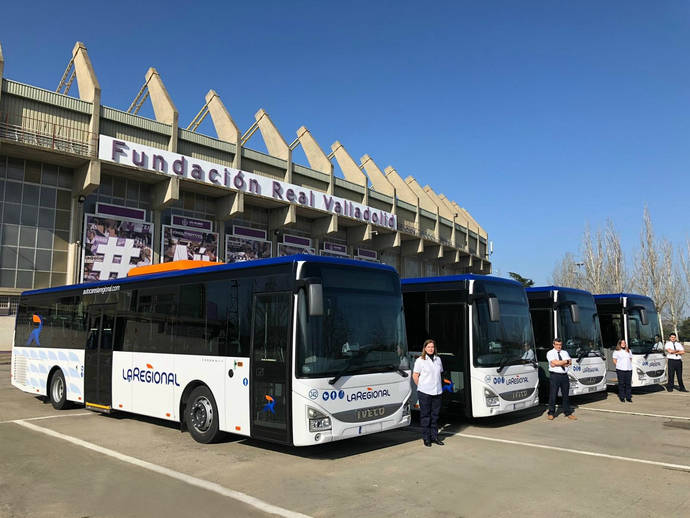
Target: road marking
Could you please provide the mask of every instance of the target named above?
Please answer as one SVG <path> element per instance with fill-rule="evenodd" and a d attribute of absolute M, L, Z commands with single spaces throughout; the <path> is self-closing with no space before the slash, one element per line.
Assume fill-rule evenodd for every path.
<path fill-rule="evenodd" d="M 0 421 L 0 424 L 14 423 L 18 423 L 20 421 L 29 421 L 49 419 L 55 418 L 59 418 L 79 416 L 90 415 L 97 415 L 92 412 L 82 412 L 84 413 L 79 413 L 65 414 L 44 416 L 27 418 L 20 420 L 14 420 Z"/>
<path fill-rule="evenodd" d="M 457 433 L 455 436 L 514 445 L 525 446 L 563 452 L 610 459 L 658 466 L 676 469 L 690 472 L 690 465 L 684 465 L 661 462 L 642 459 L 633 458 L 586 451 L 525 442 L 502 439 L 488 437 L 462 433 Z"/>
<path fill-rule="evenodd" d="M 591 411 L 613 413 L 635 415 L 653 417 L 686 420 L 690 420 L 690 417 L 676 416 L 655 414 L 639 412 L 630 412 L 626 411 L 603 409 L 582 407 L 582 406 L 577 408 L 580 410 L 586 410 Z"/>
<path fill-rule="evenodd" d="M 48 435 L 117 459 L 124 462 L 161 474 L 186 483 L 242 502 L 264 512 L 288 518 L 311 518 L 307 515 L 292 511 L 273 505 L 241 492 L 224 487 L 218 484 L 201 479 L 133 457 L 105 448 L 89 442 L 20 420 L 16 420 L 15 423 L 28 429 Z"/>

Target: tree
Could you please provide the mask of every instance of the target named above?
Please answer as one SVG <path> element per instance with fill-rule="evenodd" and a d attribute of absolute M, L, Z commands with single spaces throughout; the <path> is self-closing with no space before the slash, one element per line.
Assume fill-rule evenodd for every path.
<path fill-rule="evenodd" d="M 566 287 L 581 288 L 582 286 L 581 278 L 578 269 L 578 263 L 576 262 L 572 253 L 566 251 L 566 253 L 559 264 L 555 268 L 552 275 L 552 281 L 554 285 Z"/>
<path fill-rule="evenodd" d="M 681 323 L 678 330 L 679 334 L 678 339 L 685 342 L 690 341 L 690 318 L 685 318 Z"/>
<path fill-rule="evenodd" d="M 684 307 L 686 302 L 687 290 L 681 271 L 678 265 L 674 260 L 674 247 L 668 240 L 662 240 L 660 247 L 660 253 L 662 258 L 661 271 L 661 279 L 662 287 L 666 301 L 666 309 L 664 315 L 671 325 L 672 330 L 677 334 L 679 325 Z"/>
<path fill-rule="evenodd" d="M 534 285 L 534 281 L 531 279 L 523 277 L 519 274 L 514 272 L 509 272 L 510 277 L 511 277 L 525 287 L 530 287 Z"/>
<path fill-rule="evenodd" d="M 648 209 L 645 205 L 643 216 L 643 227 L 641 232 L 640 249 L 638 253 L 634 273 L 634 284 L 637 291 L 652 298 L 656 305 L 658 312 L 661 314 L 667 305 L 663 287 L 661 260 L 659 252 L 659 244 L 654 235 L 654 231 Z"/>
<path fill-rule="evenodd" d="M 604 283 L 604 269 L 606 257 L 604 250 L 604 239 L 600 230 L 597 231 L 593 238 L 588 226 L 586 226 L 582 243 L 584 274 L 584 289 L 593 293 L 603 293 Z"/>
<path fill-rule="evenodd" d="M 625 258 L 620 241 L 620 237 L 614 226 L 612 221 L 608 220 L 604 236 L 605 244 L 605 256 L 603 277 L 604 291 L 610 293 L 621 293 L 629 290 L 630 282 L 626 267 Z"/>

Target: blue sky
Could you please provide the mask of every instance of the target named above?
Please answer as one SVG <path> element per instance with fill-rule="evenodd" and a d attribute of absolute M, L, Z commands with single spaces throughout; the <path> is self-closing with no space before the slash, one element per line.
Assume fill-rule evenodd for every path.
<path fill-rule="evenodd" d="M 5 77 L 55 90 L 77 40 L 85 43 L 101 84 L 103 104 L 126 110 L 141 86 L 148 66 L 157 67 L 180 113 L 180 125 L 185 127 L 202 107 L 207 90 L 216 89 L 242 131 L 252 124 L 254 113 L 264 107 L 289 143 L 304 124 L 326 151 L 338 139 L 357 161 L 364 153 L 371 155 L 381 168 L 392 164 L 404 178 L 409 174 L 464 206 L 487 231 L 494 244 L 493 266 L 502 276 L 513 270 L 544 284 L 566 250 L 577 255 L 585 223 L 596 229 L 610 218 L 622 236 L 624 248 L 630 255 L 638 245 L 644 205 L 648 205 L 656 231 L 681 245 L 690 234 L 687 212 L 690 121 L 690 4 L 682 1 L 545 2 L 253 2 L 218 2 L 217 8 L 186 2 L 55 3 L 38 1 L 21 7 L 17 1 L 3 6 L 0 38 L 5 60 Z M 265 149 L 257 133 L 248 147 Z M 215 136 L 212 126 L 204 122 L 199 131 Z M 149 104 L 140 114 L 153 117 Z M 296 160 L 306 165 L 303 153 Z"/>

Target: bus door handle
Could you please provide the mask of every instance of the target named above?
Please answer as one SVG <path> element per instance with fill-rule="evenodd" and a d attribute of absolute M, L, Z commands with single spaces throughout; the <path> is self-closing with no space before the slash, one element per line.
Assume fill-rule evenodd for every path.
<path fill-rule="evenodd" d="M 234 375 L 234 373 L 233 369 L 231 369 L 228 371 L 228 375 L 231 379 Z"/>

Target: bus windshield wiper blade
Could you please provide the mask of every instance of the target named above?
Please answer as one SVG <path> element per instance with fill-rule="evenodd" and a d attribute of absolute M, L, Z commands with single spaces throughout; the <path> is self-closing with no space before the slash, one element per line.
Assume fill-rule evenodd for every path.
<path fill-rule="evenodd" d="M 515 365 L 522 363 L 525 360 L 521 358 L 516 358 L 508 359 L 510 358 L 505 358 L 501 360 L 497 369 L 497 373 L 500 373 L 506 366 Z"/>
<path fill-rule="evenodd" d="M 387 365 L 383 367 L 387 371 L 394 371 L 398 373 L 403 377 L 408 377 L 408 373 L 404 370 L 399 367 L 400 366 L 391 365 Z"/>

